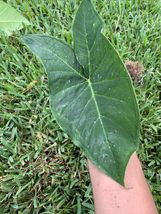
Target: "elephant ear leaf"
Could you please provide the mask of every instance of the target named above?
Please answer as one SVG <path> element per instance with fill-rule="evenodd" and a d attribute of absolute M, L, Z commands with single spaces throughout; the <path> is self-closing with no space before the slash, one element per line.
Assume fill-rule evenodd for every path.
<path fill-rule="evenodd" d="M 28 25 L 30 24 L 28 20 L 17 12 L 16 10 L 6 3 L 2 1 L 0 1 L 0 31 L 2 31 L 8 35 L 11 35 L 13 31 L 21 29 L 23 26 L 23 24 Z"/>
<path fill-rule="evenodd" d="M 131 80 L 126 69 L 123 64 L 119 56 L 113 47 L 101 32 L 102 28 L 102 22 L 95 10 L 90 0 L 83 0 L 78 10 L 74 21 L 73 28 L 74 50 L 69 46 L 61 41 L 45 35 L 29 35 L 24 37 L 25 43 L 36 55 L 40 57 L 48 74 L 50 94 L 50 99 L 52 111 L 57 121 L 60 125 L 69 135 L 74 143 L 79 146 L 93 163 L 105 173 L 121 184 L 124 185 L 124 176 L 126 167 L 131 154 L 137 149 L 139 142 L 139 115 L 138 108 Z"/>

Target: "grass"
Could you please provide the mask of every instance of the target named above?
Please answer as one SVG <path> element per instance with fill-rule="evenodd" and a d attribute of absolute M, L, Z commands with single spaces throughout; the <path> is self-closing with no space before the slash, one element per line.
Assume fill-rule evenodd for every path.
<path fill-rule="evenodd" d="M 8 38 L 4 36 L 0 36 L 0 151 L 0 213 L 7 214 L 39 214 L 37 213 L 49 214 L 94 213 L 93 204 L 93 200 L 85 156 L 77 147 L 73 145 L 68 137 L 59 127 L 51 114 L 48 98 L 47 78 L 44 70 L 41 64 L 24 46 L 21 41 L 21 35 L 29 33 L 42 33 L 53 35 L 66 41 L 71 44 L 72 43 L 71 24 L 80 0 L 56 1 L 50 0 L 46 1 L 40 0 L 33 1 L 13 0 L 8 0 L 9 3 L 24 15 L 32 24 Z M 160 16 L 159 12 L 160 8 L 160 1 L 147 0 L 143 1 L 137 0 L 130 0 L 120 1 L 114 0 L 108 1 L 102 0 L 98 1 L 94 0 L 97 9 L 105 23 L 104 32 L 120 54 L 123 60 L 129 59 L 142 62 L 145 68 L 145 71 L 142 78 L 142 84 L 139 85 L 135 84 L 135 88 L 140 109 L 141 119 L 141 144 L 138 152 L 139 156 L 142 161 L 145 174 L 150 186 L 159 210 L 161 212 L 161 189 L 160 185 L 161 175 L 161 119 L 160 121 L 161 110 L 160 106 L 161 102 L 161 84 L 159 67 L 160 65 Z"/>

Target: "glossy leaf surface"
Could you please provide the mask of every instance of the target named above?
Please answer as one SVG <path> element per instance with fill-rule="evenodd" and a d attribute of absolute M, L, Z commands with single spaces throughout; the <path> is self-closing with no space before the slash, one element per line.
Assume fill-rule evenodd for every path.
<path fill-rule="evenodd" d="M 0 31 L 2 31 L 6 33 L 8 35 L 12 34 L 13 31 L 20 29 L 23 27 L 23 23 L 27 25 L 29 24 L 28 20 L 21 15 L 13 8 L 9 5 L 2 1 L 0 1 Z"/>
<path fill-rule="evenodd" d="M 24 37 L 24 40 L 27 45 L 36 55 L 40 57 L 48 74 L 51 106 L 56 119 L 65 132 L 67 132 L 75 144 L 82 148 L 89 159 L 108 175 L 121 184 L 124 184 L 124 175 L 126 166 L 131 155 L 136 149 L 139 143 L 139 114 L 135 96 L 130 78 L 119 56 L 107 39 L 101 34 L 102 22 L 89 0 L 83 0 L 77 12 L 73 26 L 74 50 L 69 46 L 61 41 L 45 35 L 29 35 Z"/>

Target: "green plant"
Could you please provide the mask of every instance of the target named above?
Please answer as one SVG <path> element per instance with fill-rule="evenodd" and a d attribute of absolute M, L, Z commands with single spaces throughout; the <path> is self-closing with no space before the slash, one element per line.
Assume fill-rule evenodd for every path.
<path fill-rule="evenodd" d="M 23 27 L 23 24 L 28 25 L 29 25 L 29 21 L 21 15 L 13 8 L 9 5 L 2 1 L 0 1 L 0 31 L 2 31 L 8 35 L 11 35 L 13 31 L 20 29 Z"/>
<path fill-rule="evenodd" d="M 60 129 L 51 113 L 48 100 L 47 75 L 41 63 L 22 43 L 20 39 L 22 35 L 31 33 L 53 35 L 71 44 L 72 40 L 71 22 L 73 20 L 80 1 L 66 0 L 68 1 L 39 0 L 39 5 L 36 1 L 30 0 L 26 1 L 16 0 L 6 0 L 4 1 L 16 8 L 19 13 L 24 15 L 33 24 L 25 27 L 20 31 L 16 31 L 15 35 L 8 38 L 4 36 L 0 36 L 0 78 L 1 82 L 0 87 L 0 189 L 0 213 L 18 213 L 31 214 L 43 213 L 70 214 L 74 213 L 89 214 L 94 214 L 92 189 L 91 190 L 88 170 L 86 166 L 86 159 L 83 151 L 72 143 L 66 134 Z M 145 70 L 142 77 L 142 84 L 134 84 L 137 96 L 141 117 L 141 143 L 137 151 L 143 167 L 145 175 L 149 184 L 160 213 L 161 211 L 161 190 L 160 186 L 161 144 L 160 137 L 161 123 L 160 119 L 161 111 L 159 98 L 161 81 L 160 76 L 160 49 L 159 45 L 160 37 L 160 1 L 121 1 L 113 0 L 109 1 L 103 0 L 98 1 L 94 0 L 93 3 L 105 23 L 103 32 L 118 52 L 123 60 L 140 61 L 144 66 Z M 38 81 L 34 85 L 31 83 Z"/>
<path fill-rule="evenodd" d="M 101 32 L 102 28 L 102 22 L 89 0 L 83 0 L 77 12 L 73 26 L 74 49 L 61 41 L 45 35 L 28 35 L 24 37 L 24 41 L 30 49 L 40 57 L 46 69 L 48 74 L 50 94 L 50 99 L 53 112 L 57 121 L 66 133 L 68 133 L 74 143 L 83 149 L 87 156 L 103 171 L 121 184 L 124 184 L 124 174 L 127 163 L 131 155 L 136 149 L 139 143 L 139 116 L 138 109 L 131 81 L 129 76 L 121 60 L 109 41 L 105 38 Z"/>

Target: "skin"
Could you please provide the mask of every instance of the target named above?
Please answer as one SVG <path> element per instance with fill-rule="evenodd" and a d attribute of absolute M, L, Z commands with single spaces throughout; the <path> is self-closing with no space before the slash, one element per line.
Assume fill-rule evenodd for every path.
<path fill-rule="evenodd" d="M 88 163 L 89 169 L 92 185 L 94 197 L 95 209 L 95 214 L 158 214 L 153 198 L 148 185 L 145 179 L 141 164 L 135 152 L 131 157 L 127 166 L 125 174 L 125 187 L 122 186 L 103 173 L 93 165 L 89 160 Z"/>

